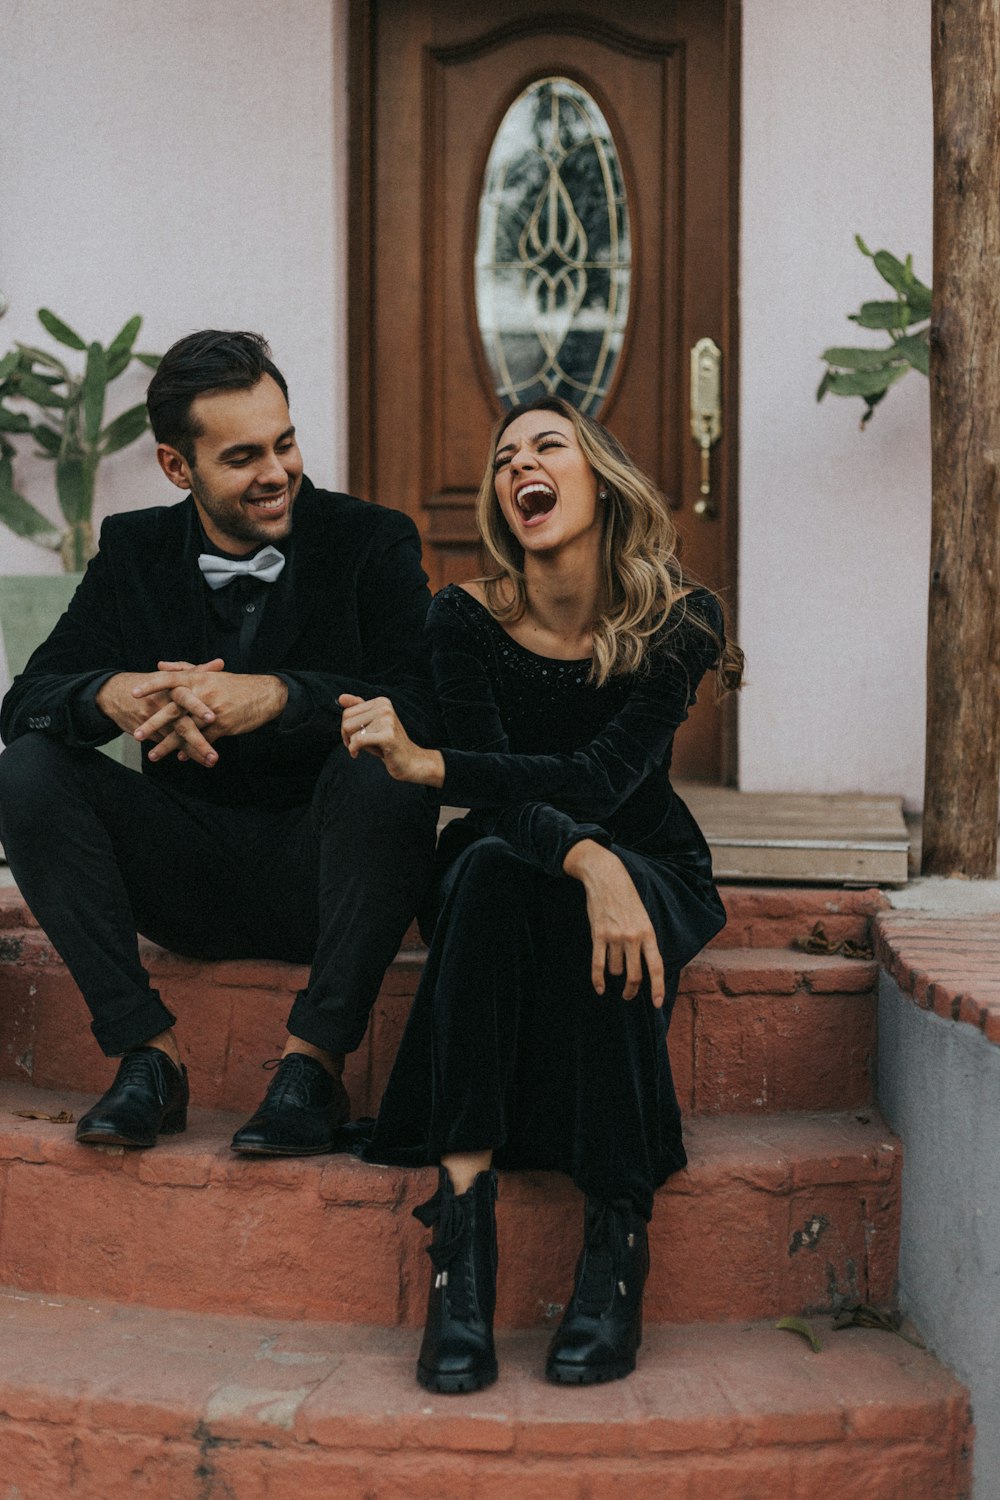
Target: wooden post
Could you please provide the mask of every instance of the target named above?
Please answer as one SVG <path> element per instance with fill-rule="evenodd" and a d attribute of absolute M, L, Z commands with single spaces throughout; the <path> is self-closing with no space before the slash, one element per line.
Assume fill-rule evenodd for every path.
<path fill-rule="evenodd" d="M 996 0 L 933 0 L 932 74 L 934 113 L 934 254 L 930 376 L 933 490 L 928 654 L 927 749 L 922 869 L 925 874 L 991 877 L 996 873 L 1000 734 L 1000 6 Z"/>

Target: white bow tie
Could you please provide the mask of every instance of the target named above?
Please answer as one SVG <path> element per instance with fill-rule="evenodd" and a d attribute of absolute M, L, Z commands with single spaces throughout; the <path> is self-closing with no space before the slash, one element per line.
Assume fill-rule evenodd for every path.
<path fill-rule="evenodd" d="M 271 584 L 277 579 L 285 565 L 286 557 L 274 546 L 267 546 L 250 559 L 231 559 L 211 554 L 201 553 L 196 561 L 210 588 L 216 590 L 223 588 L 237 576 L 246 575 Z"/>

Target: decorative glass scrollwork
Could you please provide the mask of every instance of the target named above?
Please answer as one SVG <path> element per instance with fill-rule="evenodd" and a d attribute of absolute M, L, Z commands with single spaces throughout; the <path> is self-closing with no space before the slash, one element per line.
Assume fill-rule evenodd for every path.
<path fill-rule="evenodd" d="M 476 310 L 479 329 L 496 393 L 506 407 L 552 393 L 563 397 L 585 412 L 595 412 L 606 393 L 622 350 L 628 310 L 631 273 L 629 218 L 621 164 L 607 121 L 593 98 L 579 84 L 561 76 L 538 80 L 518 96 L 505 114 L 488 157 L 479 209 L 475 265 Z"/>

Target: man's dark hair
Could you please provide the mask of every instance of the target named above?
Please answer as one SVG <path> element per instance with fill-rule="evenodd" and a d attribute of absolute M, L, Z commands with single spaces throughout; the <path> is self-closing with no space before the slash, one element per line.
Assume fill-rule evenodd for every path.
<path fill-rule="evenodd" d="M 277 383 L 287 401 L 287 382 L 270 358 L 271 350 L 264 337 L 254 332 L 203 330 L 188 335 L 174 343 L 163 357 L 148 387 L 146 401 L 151 426 L 156 440 L 176 448 L 190 465 L 195 462 L 195 442 L 202 430 L 191 417 L 191 405 L 199 395 L 215 390 L 252 388 L 266 374 Z"/>

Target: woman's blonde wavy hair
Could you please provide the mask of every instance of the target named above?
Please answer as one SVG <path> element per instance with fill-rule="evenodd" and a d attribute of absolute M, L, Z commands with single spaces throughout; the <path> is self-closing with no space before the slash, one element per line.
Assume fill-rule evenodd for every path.
<path fill-rule="evenodd" d="M 495 456 L 501 435 L 514 420 L 530 411 L 553 411 L 572 423 L 582 450 L 607 495 L 602 561 L 604 609 L 592 626 L 593 656 L 591 679 L 598 686 L 613 676 L 635 672 L 643 665 L 650 640 L 664 624 L 672 608 L 691 586 L 677 555 L 677 533 L 664 498 L 652 481 L 638 469 L 612 433 L 560 397 L 548 397 L 510 409 L 494 425 L 487 464 L 475 506 L 487 571 L 481 579 L 489 612 L 502 624 L 520 619 L 526 607 L 523 550 L 505 521 L 495 489 Z M 722 642 L 694 611 L 689 618 L 719 642 L 719 658 L 716 675 L 720 692 L 738 688 L 742 680 L 743 654 L 731 641 Z"/>

